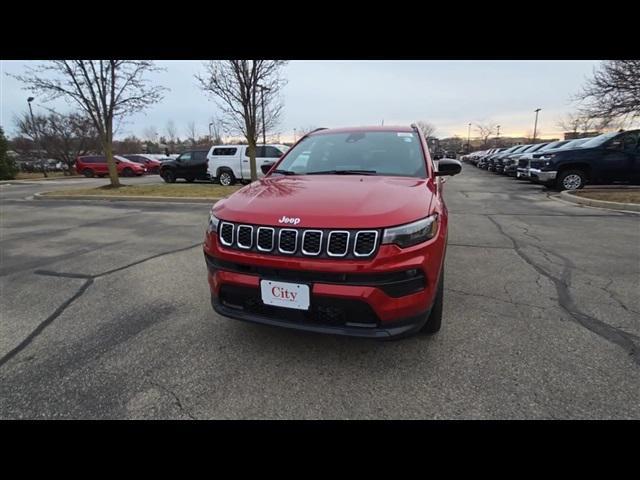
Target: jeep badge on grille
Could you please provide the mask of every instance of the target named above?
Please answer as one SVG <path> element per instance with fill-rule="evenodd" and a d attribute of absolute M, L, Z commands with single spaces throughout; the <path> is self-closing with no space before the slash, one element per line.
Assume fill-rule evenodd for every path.
<path fill-rule="evenodd" d="M 284 224 L 291 224 L 295 225 L 299 224 L 301 220 L 297 217 L 293 218 L 293 217 L 282 216 L 278 221 L 279 223 Z"/>

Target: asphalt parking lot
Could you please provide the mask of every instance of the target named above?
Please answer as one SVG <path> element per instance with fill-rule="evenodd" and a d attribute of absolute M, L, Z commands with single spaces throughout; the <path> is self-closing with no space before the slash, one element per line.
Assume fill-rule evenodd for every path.
<path fill-rule="evenodd" d="M 0 418 L 307 419 L 411 418 L 418 419 L 507 419 L 640 418 L 640 216 L 572 205 L 549 197 L 544 188 L 464 166 L 462 175 L 448 179 L 445 188 L 450 217 L 449 247 L 447 252 L 443 330 L 434 337 L 419 336 L 391 343 L 310 334 L 248 324 L 219 317 L 211 309 L 201 244 L 209 210 L 208 205 L 84 201 L 32 200 L 34 192 L 105 182 L 85 179 L 0 186 L 0 298 Z M 125 183 L 158 181 L 157 176 L 138 179 L 125 179 Z"/>

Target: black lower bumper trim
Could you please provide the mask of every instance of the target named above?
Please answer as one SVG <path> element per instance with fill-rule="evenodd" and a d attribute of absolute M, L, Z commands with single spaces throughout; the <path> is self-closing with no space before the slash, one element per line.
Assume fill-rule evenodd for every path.
<path fill-rule="evenodd" d="M 282 320 L 231 308 L 224 305 L 212 294 L 211 298 L 212 308 L 219 314 L 231 318 L 248 322 L 280 327 L 310 332 L 365 338 L 384 339 L 399 338 L 416 333 L 423 327 L 429 317 L 430 309 L 422 314 L 400 320 L 388 326 L 375 328 L 325 325 L 312 324 Z"/>

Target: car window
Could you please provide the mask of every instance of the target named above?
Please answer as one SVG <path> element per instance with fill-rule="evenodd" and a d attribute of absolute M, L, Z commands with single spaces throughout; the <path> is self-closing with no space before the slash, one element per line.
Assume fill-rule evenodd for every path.
<path fill-rule="evenodd" d="M 256 152 L 255 154 L 257 158 L 261 158 L 266 157 L 265 152 L 265 147 L 260 145 L 256 147 Z M 250 154 L 248 146 L 245 150 L 245 155 L 248 159 L 250 155 Z"/>
<path fill-rule="evenodd" d="M 583 148 L 590 148 L 597 147 L 602 145 L 606 142 L 620 134 L 617 132 L 612 132 L 610 133 L 604 134 L 588 139 L 582 144 L 580 146 Z"/>
<path fill-rule="evenodd" d="M 527 150 L 528 152 L 532 152 L 541 150 L 549 144 L 544 143 L 542 144 L 540 144 L 534 145 L 534 147 Z"/>
<path fill-rule="evenodd" d="M 207 152 L 205 151 L 195 151 L 197 152 L 193 152 L 193 160 L 196 162 L 200 162 L 205 160 L 206 158 Z"/>
<path fill-rule="evenodd" d="M 621 146 L 623 150 L 628 151 L 632 151 L 636 149 L 638 142 L 638 132 L 630 132 L 622 137 L 622 144 Z"/>
<path fill-rule="evenodd" d="M 547 145 L 539 150 L 541 152 L 545 150 L 549 150 L 554 148 L 558 148 L 568 143 L 568 141 L 556 141 L 558 142 L 553 142 Z"/>
<path fill-rule="evenodd" d="M 221 156 L 232 156 L 236 154 L 237 150 L 237 148 L 225 147 L 221 147 L 219 148 L 214 148 L 212 155 Z"/>
<path fill-rule="evenodd" d="M 183 161 L 189 161 L 191 158 L 191 152 L 185 152 L 178 157 L 178 160 Z"/>
<path fill-rule="evenodd" d="M 279 158 L 283 153 L 278 148 L 271 146 L 266 146 L 265 149 L 265 155 L 263 156 L 270 158 Z"/>
<path fill-rule="evenodd" d="M 317 172 L 348 170 L 367 170 L 379 175 L 425 177 L 427 173 L 426 164 L 418 135 L 414 132 L 376 131 L 357 131 L 359 132 L 329 133 L 306 137 L 290 150 L 278 168 L 284 170 L 291 170 L 295 163 L 296 172 L 306 174 Z"/>

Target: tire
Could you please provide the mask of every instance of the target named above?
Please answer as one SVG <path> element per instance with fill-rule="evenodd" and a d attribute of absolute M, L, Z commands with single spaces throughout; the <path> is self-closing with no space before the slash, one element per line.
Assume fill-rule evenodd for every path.
<path fill-rule="evenodd" d="M 95 176 L 94 171 L 91 169 L 87 168 L 82 171 L 82 174 L 87 178 L 91 178 Z"/>
<path fill-rule="evenodd" d="M 175 183 L 176 179 L 176 177 L 173 171 L 169 170 L 165 170 L 161 172 L 161 176 L 166 183 Z"/>
<path fill-rule="evenodd" d="M 584 171 L 580 170 L 565 170 L 567 171 L 562 171 L 556 180 L 556 189 L 561 190 L 578 190 L 583 188 L 587 181 L 587 177 Z"/>
<path fill-rule="evenodd" d="M 130 168 L 124 168 L 122 172 L 123 176 L 127 177 L 131 177 L 134 176 L 134 173 L 132 169 Z"/>
<path fill-rule="evenodd" d="M 420 332 L 429 335 L 435 334 L 441 329 L 443 308 L 444 288 L 444 268 L 440 275 L 440 279 L 438 284 L 438 288 L 434 302 L 429 317 Z"/>
<path fill-rule="evenodd" d="M 190 176 L 186 177 L 185 176 L 185 180 L 189 183 L 193 183 L 195 179 L 194 177 Z"/>
<path fill-rule="evenodd" d="M 233 185 L 236 183 L 236 179 L 232 171 L 227 169 L 225 169 L 220 171 L 217 178 L 220 185 L 227 186 Z"/>

